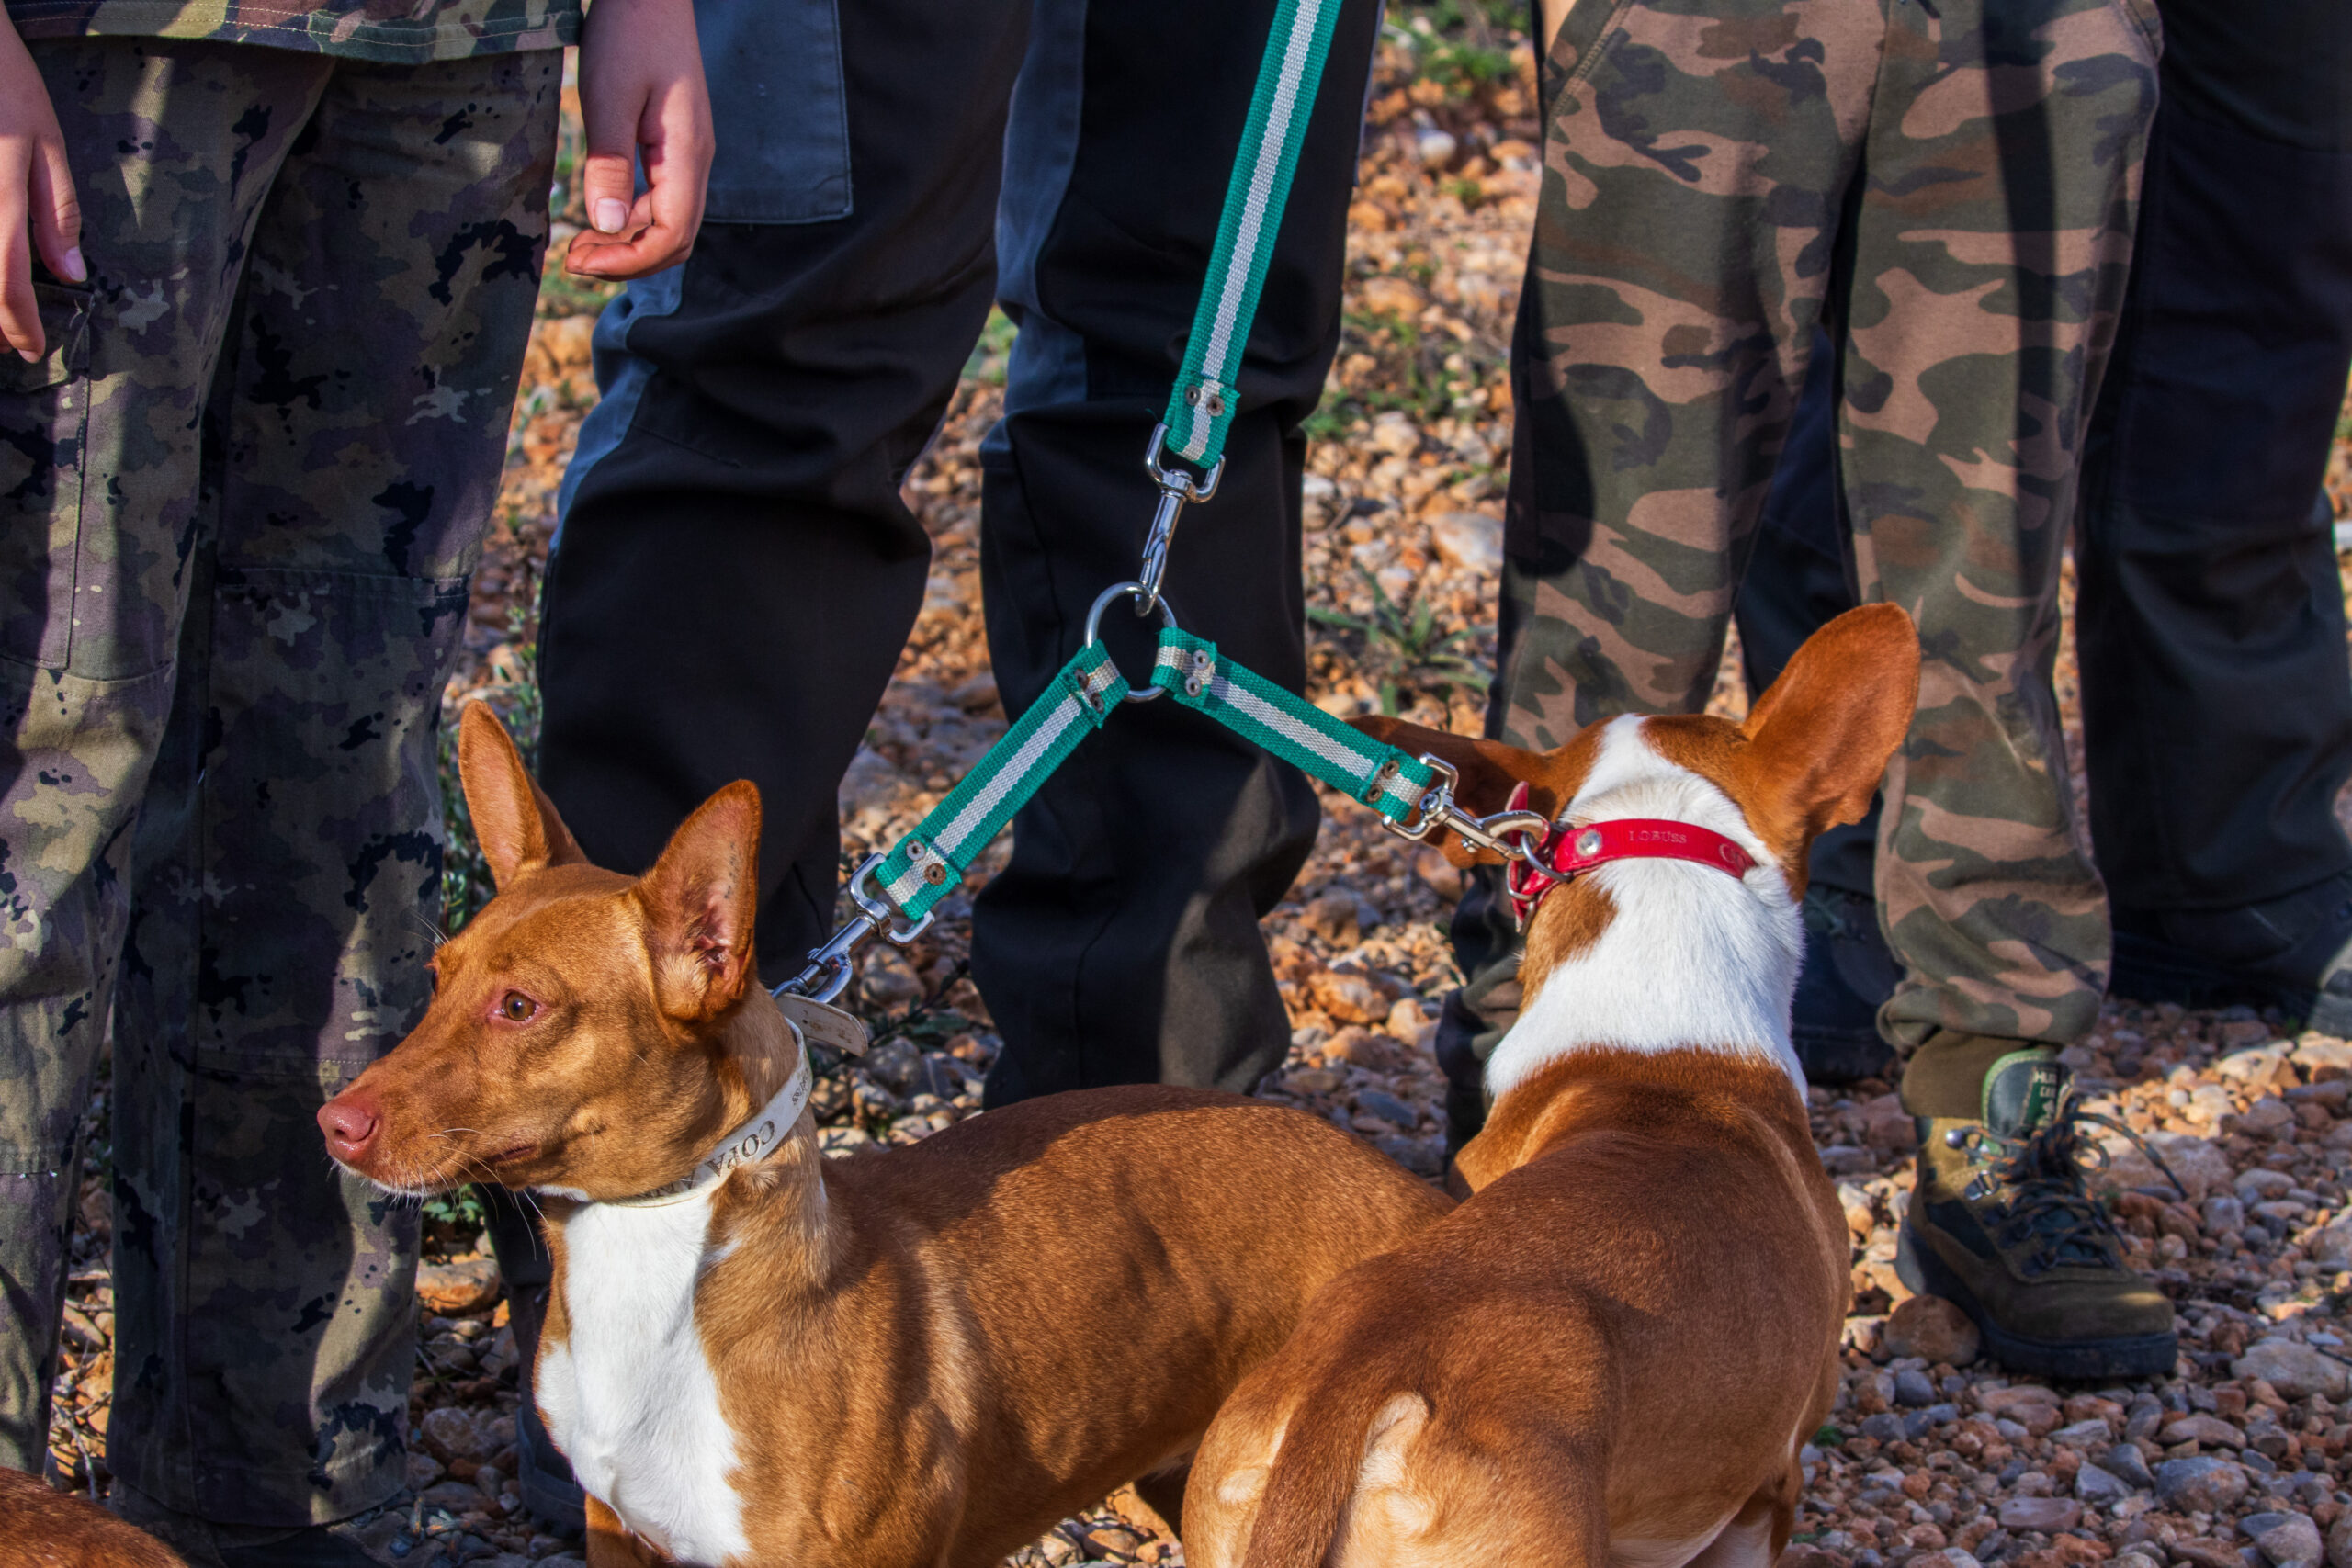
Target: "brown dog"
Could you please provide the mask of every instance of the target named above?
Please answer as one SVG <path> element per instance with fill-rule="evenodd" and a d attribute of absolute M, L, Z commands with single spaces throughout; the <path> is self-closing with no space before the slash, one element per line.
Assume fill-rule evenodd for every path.
<path fill-rule="evenodd" d="M 1202 1444 L 1186 1496 L 1187 1558 L 1201 1568 L 1569 1563 L 1593 1568 L 1766 1568 L 1785 1543 L 1801 1480 L 1796 1453 L 1828 1410 L 1849 1288 L 1847 1225 L 1812 1144 L 1788 1018 L 1803 943 L 1799 909 L 1808 845 L 1819 830 L 1860 816 L 1910 718 L 1918 682 L 1918 646 L 1907 615 L 1883 604 L 1849 613 L 1811 638 L 1743 726 L 1702 716 L 1613 719 L 1547 755 L 1376 720 L 1363 727 L 1397 746 L 1439 752 L 1459 768 L 1461 799 L 1475 812 L 1500 810 L 1519 784 L 1555 828 L 1540 874 L 1515 871 L 1513 891 L 1539 904 L 1527 932 L 1521 1017 L 1487 1065 L 1492 1119 L 1457 1160 L 1473 1196 L 1442 1222 L 1344 1275 L 1317 1299 L 1293 1345 L 1243 1382 Z"/>
<path fill-rule="evenodd" d="M 187 1568 L 183 1559 L 165 1545 L 87 1501 L 56 1492 L 37 1478 L 0 1467 L 0 1568 Z"/>
<path fill-rule="evenodd" d="M 321 1111 L 334 1158 L 381 1187 L 417 1194 L 484 1179 L 543 1195 L 556 1276 L 534 1378 L 539 1410 L 591 1495 L 591 1562 L 639 1561 L 653 1550 L 693 1563 L 989 1564 L 1123 1483 L 1181 1464 L 1239 1377 L 1281 1345 L 1324 1281 L 1446 1212 L 1448 1201 L 1324 1122 L 1235 1095 L 1152 1087 L 1100 1089 L 1035 1100 L 965 1122 L 917 1145 L 824 1159 L 805 1111 L 808 1068 L 797 1030 L 752 976 L 752 939 L 760 802 L 749 783 L 723 788 L 680 828 L 653 870 L 637 881 L 589 866 L 487 707 L 464 712 L 460 753 L 466 795 L 499 896 L 436 955 L 436 995 L 423 1025 Z"/>

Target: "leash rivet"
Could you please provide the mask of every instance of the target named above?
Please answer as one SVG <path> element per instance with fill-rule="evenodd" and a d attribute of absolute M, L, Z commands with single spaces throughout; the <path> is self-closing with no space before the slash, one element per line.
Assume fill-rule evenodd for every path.
<path fill-rule="evenodd" d="M 1184 683 L 1186 695 L 1196 698 L 1200 696 L 1204 688 L 1202 677 L 1196 674 L 1187 678 Z"/>
<path fill-rule="evenodd" d="M 935 861 L 924 866 L 922 874 L 925 882 L 934 886 L 944 884 L 947 878 L 947 869 L 944 863 Z"/>
<path fill-rule="evenodd" d="M 1601 833 L 1596 829 L 1588 829 L 1579 834 L 1576 842 L 1576 852 L 1581 856 L 1589 856 L 1598 853 L 1602 846 Z"/>
<path fill-rule="evenodd" d="M 921 840 L 910 840 L 906 846 L 906 855 L 910 863 L 922 862 L 928 852 L 926 847 Z"/>

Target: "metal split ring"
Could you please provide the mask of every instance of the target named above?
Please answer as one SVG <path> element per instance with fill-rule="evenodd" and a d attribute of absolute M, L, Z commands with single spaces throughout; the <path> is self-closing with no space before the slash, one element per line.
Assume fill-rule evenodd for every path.
<path fill-rule="evenodd" d="M 1154 595 L 1141 582 L 1126 581 L 1114 584 L 1103 591 L 1091 604 L 1084 624 L 1083 646 L 1091 647 L 1098 643 L 1100 624 L 1103 612 L 1114 600 L 1124 595 L 1138 602 L 1137 615 L 1147 614 L 1156 606 L 1165 629 L 1180 629 L 1172 607 L 1163 596 Z M 1132 686 L 1122 701 L 1132 704 L 1148 702 L 1165 694 L 1162 689 L 1148 682 L 1139 687 Z"/>

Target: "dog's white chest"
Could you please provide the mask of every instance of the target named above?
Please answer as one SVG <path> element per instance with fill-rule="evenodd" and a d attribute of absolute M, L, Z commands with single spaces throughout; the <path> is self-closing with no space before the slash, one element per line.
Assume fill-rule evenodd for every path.
<path fill-rule="evenodd" d="M 748 1555 L 741 1500 L 729 1481 L 737 1461 L 735 1434 L 721 1416 L 717 1381 L 693 1317 L 694 1292 L 706 1260 L 710 1194 L 707 1191 L 669 1205 L 637 1209 L 588 1204 L 564 1221 L 564 1301 L 571 1332 L 565 1343 L 547 1345 L 537 1366 L 534 1386 L 542 1418 L 585 1489 L 615 1510 L 632 1530 L 681 1563 L 715 1568 Z"/>

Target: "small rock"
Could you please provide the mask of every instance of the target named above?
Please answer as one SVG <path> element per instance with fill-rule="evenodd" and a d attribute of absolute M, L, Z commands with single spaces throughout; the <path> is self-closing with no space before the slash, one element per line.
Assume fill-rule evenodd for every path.
<path fill-rule="evenodd" d="M 2015 1497 L 2003 1502 L 1996 1516 L 2002 1528 L 2013 1530 L 2028 1530 L 2054 1534 L 2072 1529 L 2081 1520 L 2082 1504 L 2070 1499 L 2049 1497 Z"/>
<path fill-rule="evenodd" d="M 1352 894 L 1333 891 L 1317 898 L 1305 907 L 1304 916 L 1308 928 L 1336 948 L 1351 946 L 1358 940 L 1360 929 L 1356 902 Z"/>
<path fill-rule="evenodd" d="M 1906 1425 L 1903 1418 L 1891 1412 L 1884 1411 L 1865 1417 L 1860 1426 L 1862 1435 L 1883 1443 L 1903 1440 L 1906 1436 Z"/>
<path fill-rule="evenodd" d="M 1111 1525 L 1099 1527 L 1087 1530 L 1082 1538 L 1085 1544 L 1098 1551 L 1116 1553 L 1125 1556 L 1132 1556 L 1142 1543 L 1141 1538 L 1134 1531 L 1123 1526 Z"/>
<path fill-rule="evenodd" d="M 2131 1495 L 2133 1489 L 2123 1479 L 2095 1463 L 2086 1462 L 2077 1471 L 2075 1485 L 2075 1496 L 2086 1505 L 2110 1506 Z"/>
<path fill-rule="evenodd" d="M 2243 1466 L 2228 1461 L 2201 1455 L 2167 1461 L 2154 1468 L 2155 1493 L 2160 1501 L 2183 1512 L 2217 1512 L 2236 1502 L 2248 1489 L 2249 1480 Z"/>
<path fill-rule="evenodd" d="M 2295 1124 L 2293 1111 L 2276 1096 L 2264 1094 L 2238 1116 L 2237 1124 L 2241 1129 L 2265 1134 L 2274 1134 Z"/>
<path fill-rule="evenodd" d="M 1898 1406 L 1910 1409 L 1923 1408 L 1936 1402 L 1937 1393 L 1933 1384 L 1922 1371 L 1907 1369 L 1894 1374 L 1894 1398 Z"/>
<path fill-rule="evenodd" d="M 2352 1384 L 2352 1368 L 2308 1346 L 2290 1339 L 2273 1337 L 2254 1344 L 2232 1366 L 2233 1374 L 2240 1380 L 2263 1379 L 2284 1399 L 2294 1403 L 2318 1394 L 2332 1401 L 2343 1399 Z"/>
<path fill-rule="evenodd" d="M 999 689 L 992 675 L 982 674 L 964 682 L 948 694 L 948 700 L 965 713 L 978 713 L 995 706 L 999 701 Z"/>
<path fill-rule="evenodd" d="M 2232 1186 L 2243 1203 L 2250 1205 L 2267 1200 L 2283 1197 L 2294 1185 L 2292 1179 L 2282 1172 L 2266 1168 L 2256 1167 L 2238 1172 Z"/>
<path fill-rule="evenodd" d="M 2156 1483 L 2143 1455 L 2133 1442 L 2126 1442 L 2112 1446 L 2096 1458 L 2099 1467 L 2122 1480 L 2135 1491 L 2152 1491 Z"/>
<path fill-rule="evenodd" d="M 496 1303 L 502 1283 L 495 1260 L 485 1258 L 447 1264 L 430 1264 L 419 1267 L 416 1279 L 416 1292 L 427 1310 L 447 1316 L 461 1316 L 486 1309 Z"/>
<path fill-rule="evenodd" d="M 2328 1529 L 2325 1542 L 2325 1557 L 2329 1568 L 2352 1568 L 2352 1510 L 2346 1510 Z"/>
<path fill-rule="evenodd" d="M 2201 1201 L 2210 1192 L 2229 1192 L 2233 1173 L 2230 1159 L 2215 1144 L 2192 1134 L 2162 1133 L 2149 1135 L 2146 1140 L 2179 1181 L 2192 1201 Z M 2103 1190 L 2126 1190 L 2143 1187 L 2168 1190 L 2171 1185 L 2158 1167 L 2131 1141 L 2112 1134 L 2101 1144 L 2109 1156 L 2109 1166 L 2093 1179 Z"/>
<path fill-rule="evenodd" d="M 1458 570 L 1485 574 L 1499 571 L 1502 560 L 1502 525 L 1500 520 L 1479 513 L 1456 512 L 1441 514 L 1429 520 L 1432 546 L 1441 559 Z"/>
<path fill-rule="evenodd" d="M 2306 1245 L 2309 1255 L 2313 1261 L 2330 1269 L 2342 1269 L 2352 1265 L 2352 1220 L 2339 1220 L 2314 1234 Z"/>
<path fill-rule="evenodd" d="M 421 1493 L 442 1478 L 444 1472 L 444 1466 L 429 1453 L 421 1450 L 411 1450 L 407 1456 L 405 1472 L 406 1484 L 413 1491 Z"/>
<path fill-rule="evenodd" d="M 1415 1108 L 1391 1094 L 1376 1089 L 1365 1089 L 1356 1095 L 1356 1105 L 1359 1110 L 1383 1119 L 1397 1128 L 1408 1131 L 1418 1123 L 1419 1115 Z"/>
<path fill-rule="evenodd" d="M 2299 1040 L 2290 1054 L 2290 1058 L 2308 1073 L 2316 1074 L 2320 1069 L 2332 1067 L 2352 1073 L 2352 1044 L 2342 1040 L 2308 1032 Z"/>
<path fill-rule="evenodd" d="M 446 1462 L 456 1459 L 480 1459 L 495 1450 L 487 1446 L 485 1436 L 468 1411 L 455 1406 L 445 1406 L 427 1411 L 418 1425 L 424 1442 L 435 1457 Z"/>
<path fill-rule="evenodd" d="M 2167 1548 L 2174 1556 L 2199 1568 L 2249 1568 L 2248 1560 L 2236 1550 L 2221 1541 L 2200 1539 L 2184 1539 L 2170 1541 Z M 2258 1560 L 2259 1555 L 2256 1551 L 2252 1554 Z"/>
<path fill-rule="evenodd" d="M 1441 850 L 1431 847 L 1418 851 L 1413 861 L 1413 874 L 1445 904 L 1458 903 L 1464 890 L 1463 872 L 1447 860 Z"/>
<path fill-rule="evenodd" d="M 2050 1433 L 2051 1441 L 2086 1450 L 2109 1444 L 2113 1433 L 2105 1419 L 2088 1418 L 2062 1427 Z"/>
<path fill-rule="evenodd" d="M 1407 279 L 1391 275 L 1379 275 L 1364 279 L 1356 291 L 1356 302 L 1366 313 L 1396 317 L 1409 322 L 1418 321 L 1427 303 L 1427 297 L 1420 288 Z"/>
<path fill-rule="evenodd" d="M 2005 1389 L 1980 1392 L 1976 1397 L 1980 1408 L 1997 1420 L 2007 1419 L 2024 1428 L 2030 1436 L 2042 1437 L 2061 1425 L 2061 1404 L 2057 1395 L 2049 1389 L 2023 1383 Z"/>
<path fill-rule="evenodd" d="M 1357 972 L 1326 969 L 1316 972 L 1308 987 L 1318 1008 L 1342 1023 L 1369 1024 L 1384 1021 L 1391 1006 L 1389 998 L 1368 976 Z"/>
<path fill-rule="evenodd" d="M 2240 1530 L 2253 1540 L 2274 1568 L 2317 1568 L 2323 1558 L 2323 1541 L 2317 1526 L 2310 1517 L 2296 1512 L 2250 1514 L 2240 1521 Z"/>
<path fill-rule="evenodd" d="M 2206 1446 L 2242 1449 L 2245 1441 L 2243 1429 L 2218 1417 L 2198 1414 L 2176 1416 L 2165 1425 L 2160 1439 L 2167 1445 L 2193 1439 Z"/>
<path fill-rule="evenodd" d="M 1883 1341 L 1891 1358 L 1917 1357 L 1931 1364 L 1946 1363 L 1958 1368 L 1974 1363 L 1981 1352 L 1981 1335 L 1961 1308 L 1933 1295 L 1916 1295 L 1896 1305 L 1884 1325 Z"/>
<path fill-rule="evenodd" d="M 1455 137 L 1446 131 L 1432 129 L 1421 130 L 1414 140 L 1414 151 L 1424 166 L 1435 169 L 1450 164 L 1458 150 L 1458 142 Z"/>
<path fill-rule="evenodd" d="M 1909 1568 L 1983 1568 L 1978 1559 L 1967 1551 L 1955 1547 L 1948 1547 L 1938 1551 L 1922 1553 L 1909 1559 Z M 1788 1568 L 1790 1558 L 1785 1553 L 1781 1561 L 1781 1568 Z"/>
<path fill-rule="evenodd" d="M 482 1512 L 485 1499 L 469 1483 L 450 1481 L 438 1483 L 419 1494 L 419 1499 L 427 1508 L 438 1508 L 454 1515 Z"/>
<path fill-rule="evenodd" d="M 888 1041 L 869 1052 L 859 1064 L 866 1074 L 896 1094 L 904 1095 L 912 1090 L 922 1064 L 922 1054 L 912 1043 L 901 1037 Z M 871 982 L 873 976 L 868 976 L 868 996 L 872 996 Z"/>

